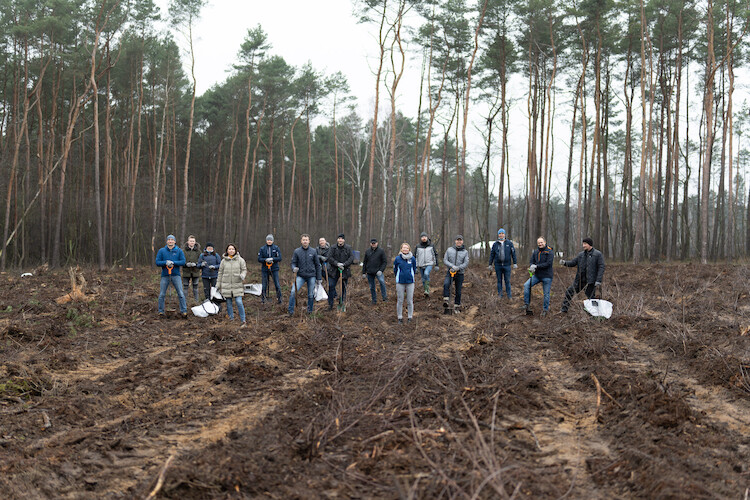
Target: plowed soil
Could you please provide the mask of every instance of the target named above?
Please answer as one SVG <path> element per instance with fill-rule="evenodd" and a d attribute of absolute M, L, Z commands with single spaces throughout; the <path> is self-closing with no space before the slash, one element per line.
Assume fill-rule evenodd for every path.
<path fill-rule="evenodd" d="M 611 320 L 595 320 L 584 311 L 580 294 L 566 316 L 556 312 L 575 271 L 556 268 L 550 316 L 540 318 L 541 288 L 534 290 L 534 317 L 522 314 L 521 286 L 526 276 L 519 269 L 513 275 L 514 299 L 497 298 L 494 279 L 478 266 L 468 272 L 461 314 L 442 315 L 442 269 L 434 274 L 432 298 L 416 297 L 414 323 L 396 323 L 393 277 L 389 277 L 389 301 L 371 306 L 366 281 L 352 278 L 346 312 L 329 311 L 319 302 L 314 315 L 287 316 L 284 308 L 246 295 L 247 329 L 224 317 L 179 319 L 173 310 L 165 320 L 156 316 L 158 277 L 154 268 L 100 272 L 84 268 L 86 296 L 60 305 L 55 300 L 72 290 L 67 271 L 39 271 L 22 279 L 19 272 L 0 274 L 0 434 L 0 496 L 7 498 L 230 498 L 748 498 L 750 483 L 750 271 L 746 266 L 659 265 L 655 266 L 610 265 L 605 275 L 604 298 L 614 302 Z M 287 298 L 291 275 L 283 274 L 284 293 Z M 167 307 L 177 306 L 172 294 Z M 259 282 L 259 270 L 249 280 Z"/>

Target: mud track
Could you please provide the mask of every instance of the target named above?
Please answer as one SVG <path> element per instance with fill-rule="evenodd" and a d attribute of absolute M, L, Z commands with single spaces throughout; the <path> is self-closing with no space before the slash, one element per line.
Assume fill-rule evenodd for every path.
<path fill-rule="evenodd" d="M 312 318 L 299 312 L 290 319 L 282 308 L 246 296 L 248 329 L 222 318 L 158 319 L 155 314 L 157 279 L 152 269 L 120 270 L 102 274 L 85 269 L 87 300 L 58 305 L 54 300 L 70 291 L 68 272 L 42 272 L 21 280 L 19 272 L 0 275 L 0 434 L 0 490 L 5 498 L 146 498 L 162 474 L 158 498 L 744 498 L 750 489 L 750 272 L 746 267 L 680 265 L 640 267 L 609 265 L 604 296 L 616 305 L 610 321 L 593 320 L 581 309 L 582 295 L 567 314 L 556 313 L 573 271 L 556 269 L 550 317 L 526 316 L 521 311 L 522 272 L 513 275 L 514 300 L 496 298 L 494 279 L 478 268 L 469 271 L 461 314 L 443 315 L 438 283 L 433 283 L 433 298 L 416 297 L 414 323 L 397 325 L 392 277 L 388 282 L 392 300 L 370 307 L 367 283 L 353 279 L 346 313 L 329 312 L 319 304 Z M 542 291 L 534 289 L 533 306 L 539 312 Z M 292 281 L 282 275 L 285 297 Z"/>

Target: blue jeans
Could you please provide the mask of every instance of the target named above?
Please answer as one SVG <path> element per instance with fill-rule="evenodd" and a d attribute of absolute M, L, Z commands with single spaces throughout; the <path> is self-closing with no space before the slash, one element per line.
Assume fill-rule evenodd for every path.
<path fill-rule="evenodd" d="M 237 306 L 241 322 L 245 323 L 246 319 L 242 296 L 238 296 L 233 298 L 227 298 L 226 303 L 228 316 L 230 320 L 234 319 L 234 315 L 232 301 L 234 300 Z"/>
<path fill-rule="evenodd" d="M 420 273 L 423 284 L 430 281 L 430 275 L 433 268 L 432 264 L 427 266 L 421 267 L 419 267 L 419 269 Z"/>
<path fill-rule="evenodd" d="M 367 274 L 367 278 L 369 283 L 371 294 L 372 302 L 375 303 L 377 295 L 376 293 L 375 280 L 379 281 L 382 299 L 383 301 L 387 300 L 386 288 L 384 276 L 381 274 L 379 277 L 376 273 L 375 275 Z"/>
<path fill-rule="evenodd" d="M 158 313 L 164 313 L 166 292 L 170 284 L 173 285 L 178 295 L 180 312 L 185 314 L 187 311 L 187 307 L 182 285 L 182 280 L 180 275 L 174 275 L 170 276 L 162 276 L 160 283 L 160 293 L 158 299 Z"/>
<path fill-rule="evenodd" d="M 306 284 L 307 286 L 307 309 L 308 313 L 313 313 L 314 297 L 314 289 L 316 280 L 315 277 L 303 278 L 305 277 L 296 276 L 296 287 L 297 291 L 301 291 L 302 286 Z M 288 310 L 289 314 L 293 314 L 295 306 L 295 289 L 292 288 L 289 301 Z"/>
<path fill-rule="evenodd" d="M 464 274 L 460 273 L 456 273 L 454 277 L 451 277 L 449 270 L 444 281 L 443 292 L 443 298 L 450 298 L 451 281 L 455 283 L 455 294 L 454 305 L 461 305 L 462 287 L 464 279 Z"/>
<path fill-rule="evenodd" d="M 502 265 L 495 264 L 495 268 L 497 279 L 497 290 L 498 296 L 503 297 L 502 282 L 504 278 L 505 284 L 505 291 L 509 299 L 512 297 L 511 292 L 511 286 L 510 282 L 511 274 L 511 265 Z"/>
<path fill-rule="evenodd" d="M 544 278 L 540 279 L 535 275 L 524 283 L 524 303 L 528 306 L 530 302 L 531 288 L 541 282 L 543 286 L 543 291 L 544 297 L 543 306 L 544 312 L 549 310 L 551 283 L 552 285 L 553 278 Z"/>
<path fill-rule="evenodd" d="M 261 298 L 263 302 L 268 298 L 269 274 L 268 267 L 264 265 L 262 269 L 262 291 Z M 282 296 L 280 284 L 279 279 L 279 273 L 278 269 L 269 272 L 273 274 L 273 280 L 275 288 L 278 302 L 280 302 Z"/>

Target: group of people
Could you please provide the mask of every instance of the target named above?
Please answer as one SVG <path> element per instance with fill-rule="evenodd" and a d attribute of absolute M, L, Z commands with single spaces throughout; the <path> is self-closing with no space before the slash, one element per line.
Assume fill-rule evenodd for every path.
<path fill-rule="evenodd" d="M 181 316 L 187 317 L 187 302 L 184 291 L 192 289 L 194 301 L 199 303 L 198 280 L 202 280 L 205 300 L 211 300 L 214 287 L 226 302 L 228 318 L 233 319 L 235 306 L 243 327 L 246 320 L 243 299 L 247 265 L 234 244 L 229 244 L 221 256 L 216 252 L 212 243 L 206 243 L 205 249 L 201 249 L 194 236 L 189 236 L 183 248 L 177 247 L 175 236 L 168 235 L 165 246 L 158 251 L 155 262 L 162 269 L 158 305 L 159 316 L 164 315 L 166 293 L 170 285 L 176 289 Z M 341 310 L 345 307 L 347 287 L 355 257 L 342 232 L 333 247 L 321 236 L 317 248 L 312 248 L 309 234 L 302 234 L 299 248 L 294 249 L 291 261 L 294 280 L 287 308 L 289 315 L 294 315 L 297 293 L 307 286 L 307 312 L 313 313 L 316 288 L 322 287 L 324 275 L 327 285 L 328 309 L 332 310 L 338 297 Z M 423 232 L 415 249 L 404 241 L 392 264 L 396 282 L 397 308 L 397 321 L 403 324 L 403 309 L 406 304 L 407 322 L 412 322 L 414 309 L 413 301 L 417 272 L 421 278 L 424 296 L 429 298 L 431 273 L 439 268 L 438 254 L 428 234 Z M 560 312 L 567 313 L 572 296 L 583 290 L 590 299 L 602 282 L 605 265 L 602 253 L 594 248 L 591 238 L 583 238 L 583 250 L 572 260 L 560 260 L 560 265 L 578 268 L 574 282 L 566 291 Z M 529 278 L 524 285 L 524 310 L 530 315 L 531 288 L 541 283 L 543 287 L 543 316 L 548 315 L 553 274 L 554 253 L 544 237 L 539 237 L 529 260 Z M 443 305 L 446 310 L 450 308 L 451 290 L 454 296 L 452 311 L 460 311 L 465 273 L 469 265 L 469 253 L 460 234 L 442 256 L 447 271 L 443 283 Z M 510 278 L 513 270 L 518 268 L 515 244 L 506 237 L 506 231 L 500 228 L 490 253 L 489 269 L 496 272 L 498 296 L 512 298 Z M 388 260 L 377 239 L 373 238 L 362 260 L 362 275 L 367 277 L 373 305 L 377 303 L 378 285 L 382 302 L 388 299 L 384 273 L 388 266 Z M 275 285 L 277 303 L 282 304 L 282 294 L 279 277 L 281 250 L 274 242 L 274 235 L 268 234 L 256 257 L 261 266 L 262 291 L 261 302 L 269 300 L 270 280 Z"/>

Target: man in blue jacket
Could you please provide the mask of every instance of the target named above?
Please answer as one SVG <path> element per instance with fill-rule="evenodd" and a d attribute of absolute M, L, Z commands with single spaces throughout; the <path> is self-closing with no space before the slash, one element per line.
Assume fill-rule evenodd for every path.
<path fill-rule="evenodd" d="M 317 281 L 318 285 L 322 280 L 321 263 L 316 249 L 310 247 L 310 236 L 304 233 L 301 237 L 301 246 L 294 251 L 291 261 L 292 270 L 295 274 L 295 285 L 291 291 L 288 308 L 289 316 L 293 315 L 295 306 L 295 297 L 297 292 L 299 292 L 303 285 L 307 284 L 307 298 L 308 296 L 307 309 L 308 313 L 313 313 L 314 297 L 314 289 Z"/>
<path fill-rule="evenodd" d="M 517 262 L 515 249 L 512 241 L 507 239 L 505 230 L 502 228 L 498 230 L 497 240 L 492 247 L 489 262 L 489 269 L 493 270 L 493 261 L 497 279 L 497 290 L 498 296 L 503 297 L 502 281 L 505 280 L 505 291 L 509 299 L 512 298 L 510 281 L 511 275 L 511 264 L 515 270 L 517 267 Z"/>
<path fill-rule="evenodd" d="M 167 236 L 166 245 L 158 251 L 155 261 L 156 266 L 162 267 L 160 286 L 160 293 L 158 299 L 158 312 L 161 317 L 164 317 L 166 291 L 171 283 L 174 287 L 178 295 L 180 311 L 183 318 L 187 318 L 187 309 L 186 300 L 183 291 L 180 268 L 186 264 L 186 259 L 184 253 L 180 248 L 176 246 L 176 240 L 175 236 L 171 234 Z"/>
<path fill-rule="evenodd" d="M 553 280 L 553 267 L 554 253 L 552 248 L 547 245 L 545 238 L 539 237 L 537 241 L 538 248 L 534 250 L 531 256 L 529 270 L 531 277 L 524 283 L 524 305 L 526 314 L 533 314 L 530 308 L 530 302 L 531 288 L 537 284 L 542 282 L 544 296 L 542 316 L 546 316 L 549 310 L 551 284 Z"/>
<path fill-rule="evenodd" d="M 277 299 L 277 303 L 281 304 L 282 297 L 279 279 L 279 263 L 282 260 L 280 248 L 274 244 L 274 236 L 270 233 L 266 238 L 266 245 L 262 246 L 258 254 L 258 260 L 261 264 L 262 282 L 262 289 L 261 300 L 263 304 L 268 297 L 269 275 L 272 275 L 276 291 Z"/>

